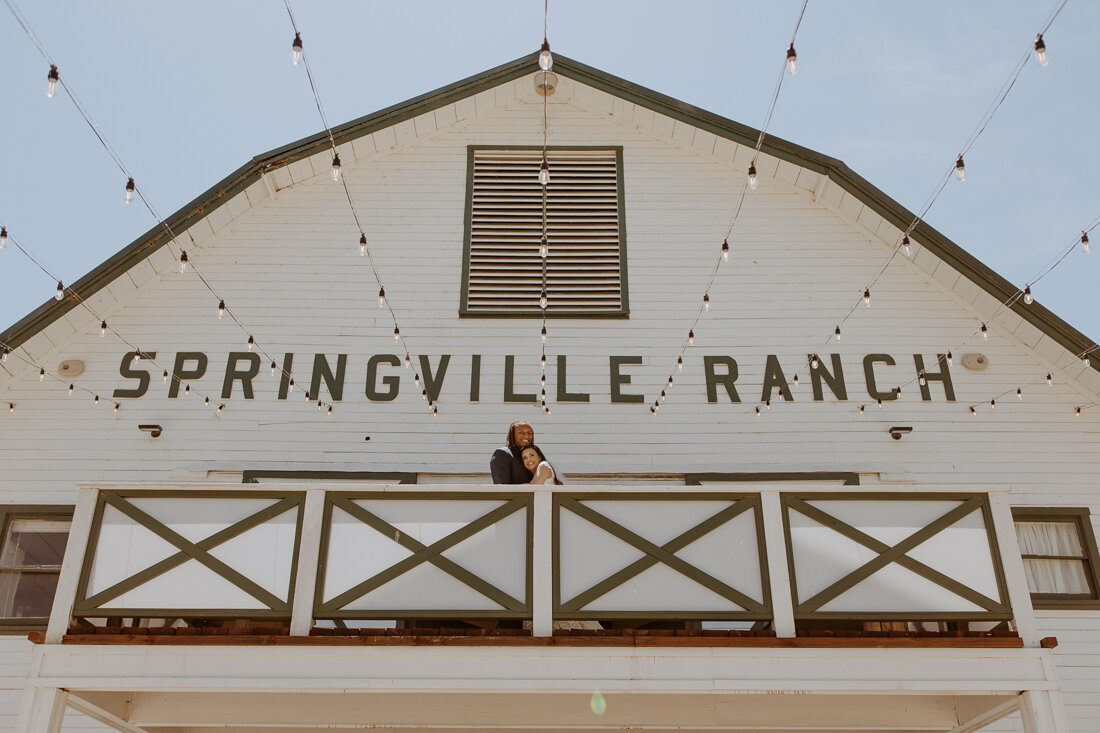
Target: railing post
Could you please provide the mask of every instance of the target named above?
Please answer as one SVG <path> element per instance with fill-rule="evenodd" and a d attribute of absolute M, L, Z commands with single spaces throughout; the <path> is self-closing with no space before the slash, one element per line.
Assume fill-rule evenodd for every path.
<path fill-rule="evenodd" d="M 532 558 L 532 635 L 538 637 L 548 637 L 553 635 L 553 559 L 552 546 L 553 494 L 551 489 L 539 489 L 534 492 L 533 503 Z"/>
<path fill-rule="evenodd" d="M 1021 553 L 1019 547 L 1007 494 L 1003 493 L 989 493 L 988 497 L 992 514 L 998 549 L 1000 555 L 1015 627 L 1025 646 L 1038 648 L 1040 636 L 1035 618 Z"/>
<path fill-rule="evenodd" d="M 317 576 L 319 565 L 321 538 L 326 492 L 322 489 L 311 489 L 306 491 L 302 513 L 302 528 L 295 582 L 289 635 L 294 636 L 308 636 L 312 628 Z"/>
<path fill-rule="evenodd" d="M 61 569 L 45 636 L 46 643 L 60 643 L 70 624 L 85 556 L 89 549 L 88 545 L 99 490 L 91 488 L 83 488 L 79 490 Z"/>
<path fill-rule="evenodd" d="M 761 507 L 764 532 L 764 547 L 766 552 L 773 619 L 773 627 L 778 638 L 792 638 L 796 636 L 796 632 L 783 518 L 783 509 L 779 492 L 775 490 L 763 490 L 761 494 Z"/>

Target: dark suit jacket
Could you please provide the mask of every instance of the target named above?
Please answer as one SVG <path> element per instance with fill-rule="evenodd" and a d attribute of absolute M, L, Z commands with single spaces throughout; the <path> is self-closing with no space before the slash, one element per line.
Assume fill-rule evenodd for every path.
<path fill-rule="evenodd" d="M 521 484 L 528 483 L 532 478 L 532 474 L 524 467 L 520 457 L 521 449 L 510 450 L 507 446 L 497 449 L 493 454 L 490 461 L 490 468 L 494 484 Z"/>

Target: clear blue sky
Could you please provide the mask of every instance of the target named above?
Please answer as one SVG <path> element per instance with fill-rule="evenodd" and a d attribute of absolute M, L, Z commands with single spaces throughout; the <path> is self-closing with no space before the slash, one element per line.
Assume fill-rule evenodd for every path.
<path fill-rule="evenodd" d="M 167 216 L 255 155 L 322 129 L 302 68 L 290 65 L 291 28 L 282 1 L 173 3 L 18 0 L 18 6 L 162 216 Z M 930 0 L 907 4 L 876 0 L 811 0 L 798 37 L 799 74 L 785 82 L 769 132 L 843 161 L 881 190 L 915 212 L 922 206 L 1056 2 Z M 1100 105 L 1095 37 L 1100 28 L 1100 3 L 1071 0 L 1048 33 L 1049 67 L 1029 63 L 1009 97 L 966 160 L 968 180 L 949 185 L 926 220 L 958 244 L 1020 287 L 1100 214 L 1099 153 L 1095 133 Z M 154 226 L 143 206 L 123 204 L 124 179 L 64 95 L 45 98 L 47 66 L 6 9 L 0 4 L 0 220 L 68 284 Z M 801 1 L 715 2 L 613 2 L 550 0 L 549 35 L 554 51 L 751 126 L 761 126 Z M 535 51 L 542 40 L 542 2 L 535 0 L 484 2 L 299 2 L 293 4 L 330 121 L 336 125 Z M 1100 307 L 1094 294 L 1100 266 L 1099 229 L 1092 255 L 1075 254 L 1033 289 L 1036 298 L 1091 338 L 1100 340 Z M 9 326 L 51 297 L 57 286 L 11 247 L 0 253 L 0 328 Z"/>

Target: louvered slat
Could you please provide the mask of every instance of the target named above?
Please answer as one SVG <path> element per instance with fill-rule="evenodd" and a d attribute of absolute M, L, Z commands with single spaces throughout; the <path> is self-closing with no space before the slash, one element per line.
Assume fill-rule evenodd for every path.
<path fill-rule="evenodd" d="M 550 313 L 619 313 L 623 309 L 620 258 L 618 170 L 615 151 L 585 151 L 551 150 L 549 154 L 551 177 L 546 192 L 546 228 L 550 242 L 545 277 Z M 544 261 L 539 252 L 543 223 L 544 188 L 537 182 L 542 150 L 475 150 L 472 176 L 469 274 L 466 309 L 470 313 L 540 312 L 539 299 L 542 290 Z"/>

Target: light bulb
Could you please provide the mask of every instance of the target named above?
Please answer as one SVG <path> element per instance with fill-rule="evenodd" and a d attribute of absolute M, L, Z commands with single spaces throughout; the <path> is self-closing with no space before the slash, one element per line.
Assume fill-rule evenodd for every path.
<path fill-rule="evenodd" d="M 1082 360 L 1083 362 L 1083 366 L 1087 368 L 1091 365 L 1091 361 L 1089 356 L 1085 355 Z"/>
<path fill-rule="evenodd" d="M 6 227 L 0 227 L 0 249 L 6 248 L 8 237 L 8 232 Z"/>
<path fill-rule="evenodd" d="M 414 383 L 416 386 L 420 386 L 420 378 L 418 373 L 417 372 L 414 376 Z"/>
<path fill-rule="evenodd" d="M 952 352 L 948 351 L 946 355 L 947 364 L 949 365 L 953 364 L 953 359 Z"/>
<path fill-rule="evenodd" d="M 405 356 L 404 365 L 407 368 L 411 368 L 411 357 L 409 353 L 407 352 Z"/>
<path fill-rule="evenodd" d="M 544 352 L 541 356 L 540 363 L 542 369 L 545 369 L 547 361 L 545 353 Z"/>
<path fill-rule="evenodd" d="M 793 43 L 791 43 L 786 52 L 786 66 L 787 70 L 791 75 L 795 75 L 797 72 L 797 55 Z"/>
<path fill-rule="evenodd" d="M 799 379 L 797 374 L 796 373 L 793 377 L 792 381 L 794 389 L 798 390 L 799 384 Z"/>
<path fill-rule="evenodd" d="M 545 37 L 541 47 L 538 59 L 539 68 L 544 72 L 548 72 L 552 69 L 553 60 L 548 41 Z"/>
<path fill-rule="evenodd" d="M 770 399 L 766 400 L 765 401 L 765 409 L 769 411 L 770 411 Z"/>
<path fill-rule="evenodd" d="M 219 415 L 224 411 L 225 407 L 224 403 L 220 404 L 216 410 L 216 415 Z"/>
<path fill-rule="evenodd" d="M 56 65 L 51 64 L 48 74 L 47 97 L 51 98 L 54 96 L 59 79 L 59 73 Z"/>
<path fill-rule="evenodd" d="M 705 293 L 703 297 L 704 310 L 709 311 L 710 305 L 709 293 Z"/>
<path fill-rule="evenodd" d="M 689 330 L 688 339 L 689 345 L 692 346 L 694 345 L 695 336 L 693 330 Z"/>
<path fill-rule="evenodd" d="M 977 417 L 977 413 L 975 408 L 971 405 L 969 408 L 970 414 L 971 412 L 972 417 Z"/>
<path fill-rule="evenodd" d="M 660 394 L 660 400 L 663 401 L 666 399 L 666 391 L 662 390 Z"/>
<path fill-rule="evenodd" d="M 56 300 L 61 301 L 64 296 L 64 286 L 63 282 L 59 281 L 57 287 L 55 298 Z"/>
<path fill-rule="evenodd" d="M 367 242 L 365 234 L 361 234 L 360 243 L 359 241 L 360 247 L 360 252 L 361 256 L 364 256 L 366 250 Z"/>
<path fill-rule="evenodd" d="M 104 319 L 101 323 L 101 338 L 105 336 L 108 327 L 106 322 Z"/>
<path fill-rule="evenodd" d="M 98 405 L 99 403 L 99 396 L 95 394 L 93 402 L 94 405 Z"/>
<path fill-rule="evenodd" d="M 167 384 L 168 378 L 168 371 L 164 369 L 163 376 L 163 382 Z"/>
<path fill-rule="evenodd" d="M 294 387 L 296 382 L 292 379 L 290 379 L 288 385 L 288 394 L 293 392 Z"/>
<path fill-rule="evenodd" d="M 247 347 L 248 351 L 252 351 L 253 348 L 255 344 L 254 337 L 251 335 L 249 335 L 247 343 Z"/>
<path fill-rule="evenodd" d="M 966 174 L 965 173 L 965 166 L 962 155 L 959 155 L 956 161 L 955 166 L 955 170 L 956 176 L 958 181 L 965 181 Z"/>
<path fill-rule="evenodd" d="M 653 409 L 655 413 L 660 411 L 659 410 L 660 408 L 659 403 L 655 402 L 654 405 Z"/>
<path fill-rule="evenodd" d="M 548 237 L 544 234 L 541 239 L 539 252 L 542 258 L 546 258 L 548 255 Z"/>
<path fill-rule="evenodd" d="M 864 415 L 865 411 L 865 405 L 860 405 L 859 409 L 859 413 L 861 416 Z"/>
<path fill-rule="evenodd" d="M 757 186 L 757 171 L 754 164 L 750 164 L 748 171 L 748 184 L 751 190 L 756 190 Z"/>
<path fill-rule="evenodd" d="M 724 261 L 728 261 L 729 257 L 729 247 L 728 240 L 723 240 L 721 250 L 722 256 Z"/>
<path fill-rule="evenodd" d="M 220 299 L 218 309 L 218 318 L 219 320 L 223 318 L 225 311 L 225 301 Z"/>
<path fill-rule="evenodd" d="M 1052 377 L 1051 373 L 1047 373 L 1046 379 L 1048 386 L 1052 386 Z"/>
<path fill-rule="evenodd" d="M 671 389 L 673 385 L 673 379 L 671 375 L 668 378 L 667 384 L 667 388 Z"/>
<path fill-rule="evenodd" d="M 812 369 L 817 369 L 819 365 L 819 360 L 817 354 L 813 354 L 811 357 L 810 365 Z"/>
<path fill-rule="evenodd" d="M 927 382 L 924 371 L 923 370 L 919 372 L 918 381 L 921 386 L 926 386 Z"/>
<path fill-rule="evenodd" d="M 400 332 L 399 327 L 395 325 L 394 334 L 394 336 L 395 342 L 400 340 Z"/>
<path fill-rule="evenodd" d="M 323 407 L 323 402 L 319 400 L 318 399 L 317 405 L 317 409 L 320 413 Z"/>
<path fill-rule="evenodd" d="M 277 370 L 277 365 L 275 361 L 273 360 L 271 364 L 271 375 L 275 377 Z"/>
<path fill-rule="evenodd" d="M 547 157 L 544 154 L 538 176 L 539 183 L 544 186 L 548 185 L 550 178 L 549 166 Z"/>
<path fill-rule="evenodd" d="M 132 203 L 136 187 L 134 179 L 130 177 L 125 187 L 125 195 L 124 200 L 126 204 Z"/>
<path fill-rule="evenodd" d="M 1076 417 L 1080 417 L 1082 408 L 1078 405 L 1075 409 L 1075 415 Z"/>
<path fill-rule="evenodd" d="M 877 398 L 877 405 L 879 409 L 883 409 L 883 401 L 881 398 Z"/>
<path fill-rule="evenodd" d="M 543 289 L 540 295 L 540 307 L 543 309 L 547 308 L 548 300 L 547 291 Z"/>
<path fill-rule="evenodd" d="M 204 402 L 204 406 L 209 406 L 210 401 L 209 396 L 206 396 Z"/>
<path fill-rule="evenodd" d="M 1048 58 L 1044 41 L 1043 40 L 1042 34 L 1038 34 L 1035 41 L 1034 46 L 1037 61 L 1040 66 L 1045 67 L 1048 65 Z"/>
<path fill-rule="evenodd" d="M 990 404 L 991 410 L 995 410 L 996 406 L 995 399 L 990 399 Z"/>
<path fill-rule="evenodd" d="M 988 330 L 986 324 L 983 322 L 980 329 L 983 337 L 983 339 L 988 340 Z"/>
<path fill-rule="evenodd" d="M 541 340 L 543 344 L 545 344 L 547 340 L 547 330 L 545 326 L 543 326 L 541 330 Z"/>
<path fill-rule="evenodd" d="M 1082 247 L 1083 253 L 1087 255 L 1090 251 L 1090 247 L 1088 235 L 1086 232 L 1082 232 L 1080 240 Z"/>
<path fill-rule="evenodd" d="M 870 307 L 871 303 L 871 295 L 868 288 L 866 288 L 863 294 L 863 299 L 867 307 Z"/>
<path fill-rule="evenodd" d="M 427 400 L 427 393 L 426 389 L 423 389 L 422 392 L 422 400 Z"/>
<path fill-rule="evenodd" d="M 682 371 L 683 369 L 683 363 L 682 356 L 677 358 L 677 367 L 678 371 Z"/>
<path fill-rule="evenodd" d="M 1023 397 L 1022 388 L 1018 387 L 1016 394 L 1018 399 L 1022 401 Z"/>
<path fill-rule="evenodd" d="M 40 368 L 40 372 L 39 379 L 40 377 L 40 382 L 44 380 L 45 374 L 45 372 L 44 368 Z"/>
<path fill-rule="evenodd" d="M 186 271 L 188 262 L 188 257 L 186 251 L 181 251 L 179 263 L 180 267 L 180 273 L 184 273 Z"/>
<path fill-rule="evenodd" d="M 68 390 L 68 396 L 72 396 L 74 389 L 74 384 L 70 384 Z"/>
<path fill-rule="evenodd" d="M 380 287 L 378 298 L 379 308 L 383 308 L 385 304 L 385 297 L 386 299 L 384 287 Z"/>
<path fill-rule="evenodd" d="M 339 182 L 341 174 L 341 164 L 340 159 L 338 154 L 335 154 L 333 158 L 332 165 L 332 177 L 335 182 Z"/>
<path fill-rule="evenodd" d="M 303 49 L 303 44 L 300 33 L 296 33 L 292 43 L 292 64 L 296 66 L 301 62 Z"/>
<path fill-rule="evenodd" d="M 906 256 L 910 256 L 911 252 L 911 244 L 908 235 L 903 235 L 902 244 Z"/>
<path fill-rule="evenodd" d="M 1029 304 L 1029 305 L 1033 303 L 1033 298 L 1030 289 L 1029 285 L 1025 287 L 1023 297 L 1025 304 Z"/>
<path fill-rule="evenodd" d="M 333 413 L 333 407 L 330 405 L 327 410 L 327 416 L 331 417 Z"/>
<path fill-rule="evenodd" d="M 837 341 L 841 341 L 841 330 L 839 326 L 840 325 L 837 325 L 834 332 Z"/>
<path fill-rule="evenodd" d="M 0 361 L 6 362 L 11 352 L 10 348 L 5 346 L 0 354 Z"/>
<path fill-rule="evenodd" d="M 185 396 L 189 396 L 191 392 L 191 388 L 189 384 L 185 386 L 184 394 Z"/>
<path fill-rule="evenodd" d="M 546 384 L 546 377 L 545 373 L 543 373 L 540 378 L 540 385 L 544 387 Z"/>

